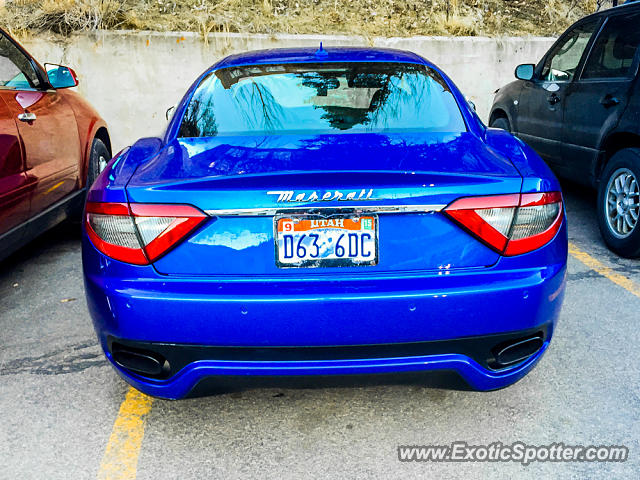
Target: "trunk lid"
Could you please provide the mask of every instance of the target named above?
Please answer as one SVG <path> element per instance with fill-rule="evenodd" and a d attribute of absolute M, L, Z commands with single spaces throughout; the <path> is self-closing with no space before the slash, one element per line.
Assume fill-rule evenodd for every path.
<path fill-rule="evenodd" d="M 371 134 L 240 136 L 175 140 L 153 158 L 139 167 L 126 187 L 129 200 L 134 203 L 181 203 L 193 205 L 213 216 L 204 226 L 153 265 L 163 274 L 214 275 L 329 275 L 374 272 L 409 272 L 484 267 L 494 264 L 499 256 L 455 225 L 437 210 L 462 196 L 516 193 L 521 190 L 521 177 L 510 161 L 469 133 L 399 133 L 393 134 Z M 379 260 L 377 265 L 364 267 L 282 269 L 275 266 L 274 211 L 315 211 L 358 212 L 399 206 L 416 206 L 417 213 L 382 213 L 378 215 Z"/>

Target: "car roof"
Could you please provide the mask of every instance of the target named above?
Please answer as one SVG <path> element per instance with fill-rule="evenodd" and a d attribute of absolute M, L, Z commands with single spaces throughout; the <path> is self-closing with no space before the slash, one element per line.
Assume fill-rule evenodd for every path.
<path fill-rule="evenodd" d="M 228 56 L 213 66 L 214 69 L 248 65 L 269 64 L 304 63 L 337 62 L 395 62 L 412 63 L 433 66 L 430 62 L 414 53 L 402 50 L 383 48 L 357 47 L 322 47 L 320 43 L 317 47 L 295 48 L 282 48 L 251 51 Z"/>
<path fill-rule="evenodd" d="M 640 0 L 632 0 L 617 6 L 602 10 L 598 11 L 583 18 L 578 21 L 590 18 L 601 16 L 607 16 L 611 14 L 615 14 L 620 12 L 622 10 L 635 8 L 636 9 L 640 9 Z"/>
<path fill-rule="evenodd" d="M 635 2 L 636 6 L 640 1 L 640 0 L 627 0 L 625 3 L 618 5 L 609 9 L 610 10 L 614 8 L 618 8 L 627 7 L 633 5 Z"/>

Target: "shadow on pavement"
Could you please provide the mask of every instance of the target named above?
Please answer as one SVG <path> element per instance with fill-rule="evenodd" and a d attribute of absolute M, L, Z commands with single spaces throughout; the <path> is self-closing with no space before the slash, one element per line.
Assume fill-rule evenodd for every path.
<path fill-rule="evenodd" d="M 80 225 L 67 222 L 63 222 L 22 247 L 4 260 L 0 262 L 0 278 L 3 274 L 8 273 L 17 268 L 24 263 L 30 261 L 47 253 L 53 254 L 80 248 L 81 233 L 81 229 Z"/>

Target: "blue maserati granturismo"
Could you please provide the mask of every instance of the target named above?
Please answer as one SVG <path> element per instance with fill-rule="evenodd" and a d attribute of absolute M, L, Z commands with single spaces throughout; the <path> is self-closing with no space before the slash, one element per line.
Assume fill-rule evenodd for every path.
<path fill-rule="evenodd" d="M 276 49 L 229 56 L 200 75 L 177 107 L 162 138 L 144 138 L 114 156 L 88 193 L 83 226 L 83 265 L 89 310 L 102 348 L 118 373 L 138 390 L 157 397 L 176 398 L 203 394 L 237 379 L 257 383 L 297 378 L 312 381 L 412 375 L 446 377 L 473 390 L 493 390 L 512 384 L 529 372 L 548 348 L 563 301 L 568 246 L 562 194 L 558 181 L 534 151 L 505 131 L 486 128 L 452 81 L 436 66 L 412 52 L 372 48 Z"/>

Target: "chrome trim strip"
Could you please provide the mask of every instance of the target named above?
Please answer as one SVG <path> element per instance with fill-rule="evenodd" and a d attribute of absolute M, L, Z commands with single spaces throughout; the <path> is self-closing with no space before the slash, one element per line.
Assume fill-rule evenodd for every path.
<path fill-rule="evenodd" d="M 211 216 L 274 216 L 279 213 L 292 212 L 306 213 L 307 211 L 328 210 L 336 211 L 347 210 L 356 210 L 357 212 L 382 214 L 403 213 L 429 213 L 438 212 L 445 208 L 447 204 L 433 204 L 431 205 L 352 205 L 329 206 L 323 205 L 319 206 L 311 205 L 307 205 L 284 207 L 276 207 L 225 209 L 214 209 L 204 211 Z"/>

